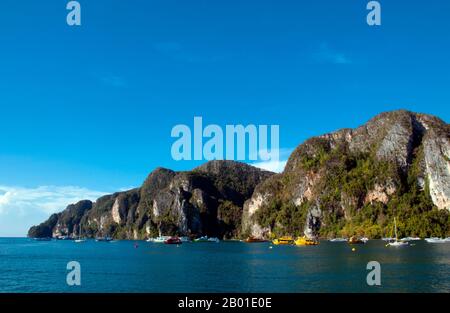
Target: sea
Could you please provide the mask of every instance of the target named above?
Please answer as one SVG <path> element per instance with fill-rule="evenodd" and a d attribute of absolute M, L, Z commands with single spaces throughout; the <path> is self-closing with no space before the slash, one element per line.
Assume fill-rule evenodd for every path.
<path fill-rule="evenodd" d="M 0 293 L 122 293 L 166 293 L 261 292 L 275 293 L 346 292 L 364 293 L 417 292 L 450 292 L 450 243 L 433 244 L 422 241 L 413 241 L 409 247 L 386 247 L 385 242 L 380 240 L 371 240 L 363 245 L 350 245 L 345 242 L 334 242 L 323 241 L 317 246 L 277 246 L 270 243 L 245 243 L 237 241 L 223 241 L 219 243 L 187 243 L 172 245 L 142 241 L 121 240 L 109 242 L 98 242 L 91 240 L 80 243 L 72 241 L 37 241 L 27 238 L 0 238 Z M 374 274 L 379 276 L 378 285 L 374 283 Z M 378 262 L 379 268 L 373 266 L 373 261 Z M 80 266 L 73 267 L 74 262 Z"/>

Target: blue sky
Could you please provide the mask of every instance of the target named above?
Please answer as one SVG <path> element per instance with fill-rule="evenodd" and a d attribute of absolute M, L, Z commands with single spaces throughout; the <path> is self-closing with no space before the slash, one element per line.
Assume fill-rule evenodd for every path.
<path fill-rule="evenodd" d="M 450 26 L 448 1 L 382 1 L 382 26 L 370 28 L 366 23 L 366 0 L 336 1 L 199 0 L 159 1 L 80 0 L 82 8 L 82 27 L 69 27 L 66 23 L 66 1 L 26 1 L 4 0 L 0 5 L 0 141 L 0 236 L 23 235 L 28 227 L 80 197 L 95 198 L 101 194 L 140 185 L 150 171 L 159 166 L 180 170 L 190 169 L 202 162 L 174 161 L 170 153 L 171 143 L 170 130 L 177 124 L 192 125 L 194 116 L 202 116 L 205 124 L 280 124 L 280 146 L 285 151 L 294 148 L 307 138 L 345 127 L 356 127 L 382 111 L 402 108 L 436 115 L 448 122 L 450 118 Z"/>

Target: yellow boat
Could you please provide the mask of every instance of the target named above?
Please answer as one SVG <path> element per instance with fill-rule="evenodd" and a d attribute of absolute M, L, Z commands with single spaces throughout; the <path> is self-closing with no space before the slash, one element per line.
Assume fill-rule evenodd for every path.
<path fill-rule="evenodd" d="M 294 243 L 294 239 L 290 236 L 284 236 L 273 240 L 272 243 L 276 245 L 289 245 Z"/>
<path fill-rule="evenodd" d="M 299 246 L 312 245 L 318 245 L 319 243 L 319 242 L 313 239 L 311 239 L 304 237 L 298 237 L 296 241 L 295 239 L 295 245 Z"/>

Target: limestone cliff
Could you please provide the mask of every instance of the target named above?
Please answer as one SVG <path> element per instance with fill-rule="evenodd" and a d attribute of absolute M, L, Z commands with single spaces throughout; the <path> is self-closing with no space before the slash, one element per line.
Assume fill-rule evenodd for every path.
<path fill-rule="evenodd" d="M 413 235 L 445 235 L 449 232 L 450 190 L 450 126 L 436 117 L 404 111 L 395 111 L 380 114 L 358 129 L 346 129 L 307 140 L 292 153 L 282 174 L 275 175 L 258 185 L 252 197 L 245 203 L 242 224 L 244 233 L 268 237 L 273 234 L 306 234 L 310 236 L 346 236 L 357 234 L 375 237 L 388 235 L 394 215 L 401 220 L 403 232 Z"/>

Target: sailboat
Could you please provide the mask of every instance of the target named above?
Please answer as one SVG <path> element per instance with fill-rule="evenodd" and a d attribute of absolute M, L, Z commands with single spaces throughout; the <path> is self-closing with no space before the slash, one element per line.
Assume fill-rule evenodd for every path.
<path fill-rule="evenodd" d="M 73 240 L 77 243 L 85 242 L 87 240 L 81 237 L 81 235 L 82 231 L 81 224 L 80 222 L 79 229 L 79 234 L 78 238 L 79 239 Z"/>
<path fill-rule="evenodd" d="M 394 216 L 394 220 L 395 236 L 395 240 L 388 243 L 386 246 L 398 247 L 410 245 L 408 244 L 410 243 L 402 241 L 398 240 L 397 230 L 396 219 Z"/>

